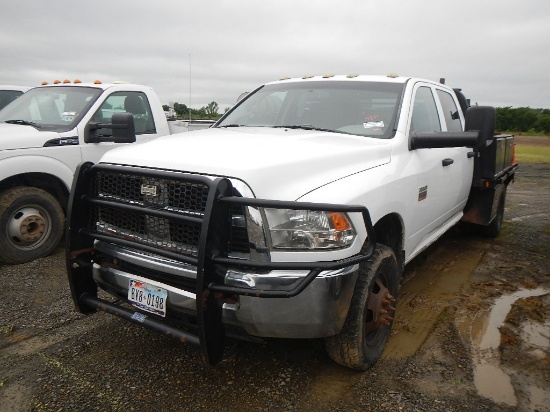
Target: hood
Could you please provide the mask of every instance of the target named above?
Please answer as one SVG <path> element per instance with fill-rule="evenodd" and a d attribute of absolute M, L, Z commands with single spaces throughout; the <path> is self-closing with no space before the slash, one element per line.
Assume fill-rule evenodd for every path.
<path fill-rule="evenodd" d="M 52 139 L 60 138 L 59 133 L 53 132 L 40 131 L 31 126 L 11 124 L 4 123 L 0 123 L 0 150 L 21 149 L 43 147 L 46 142 Z"/>
<path fill-rule="evenodd" d="M 102 159 L 104 163 L 124 164 L 236 178 L 248 184 L 257 197 L 284 200 L 294 200 L 319 187 L 349 175 L 390 162 L 391 152 L 391 141 L 343 134 L 301 130 L 244 127 L 237 129 L 208 129 L 162 137 L 147 143 L 123 147 L 106 153 Z"/>

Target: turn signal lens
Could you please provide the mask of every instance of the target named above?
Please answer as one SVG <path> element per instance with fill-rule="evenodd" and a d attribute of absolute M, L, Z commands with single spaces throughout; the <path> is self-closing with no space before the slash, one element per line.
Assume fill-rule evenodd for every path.
<path fill-rule="evenodd" d="M 352 230 L 351 225 L 347 218 L 345 214 L 340 212 L 329 212 L 329 216 L 332 222 L 332 224 L 335 230 L 341 231 Z"/>

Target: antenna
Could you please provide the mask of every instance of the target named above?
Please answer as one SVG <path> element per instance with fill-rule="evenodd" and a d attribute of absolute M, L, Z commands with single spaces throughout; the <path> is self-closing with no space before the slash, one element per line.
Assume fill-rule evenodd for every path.
<path fill-rule="evenodd" d="M 191 120 L 191 110 L 192 96 L 191 81 L 192 77 L 191 72 L 191 55 L 189 52 L 189 123 L 192 121 Z M 189 125 L 189 129 L 190 128 L 190 124 Z"/>

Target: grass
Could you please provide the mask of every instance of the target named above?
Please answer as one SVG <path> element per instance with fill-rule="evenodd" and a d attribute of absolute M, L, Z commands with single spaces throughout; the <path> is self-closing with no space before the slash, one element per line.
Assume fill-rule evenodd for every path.
<path fill-rule="evenodd" d="M 533 146 L 521 146 L 517 145 L 516 148 L 516 160 L 520 163 L 548 164 L 550 164 L 550 148 L 544 148 Z"/>
<path fill-rule="evenodd" d="M 545 137 L 537 138 L 530 138 L 516 137 L 515 141 L 516 145 L 515 149 L 516 159 L 519 163 L 548 164 L 550 164 L 550 139 Z"/>

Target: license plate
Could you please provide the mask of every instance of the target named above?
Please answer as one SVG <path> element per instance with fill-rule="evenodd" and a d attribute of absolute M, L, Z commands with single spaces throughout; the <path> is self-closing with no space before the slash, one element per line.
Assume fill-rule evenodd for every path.
<path fill-rule="evenodd" d="M 167 293 L 165 289 L 145 283 L 141 281 L 130 279 L 128 294 L 128 300 L 135 306 L 141 309 L 164 317 L 166 315 Z"/>

